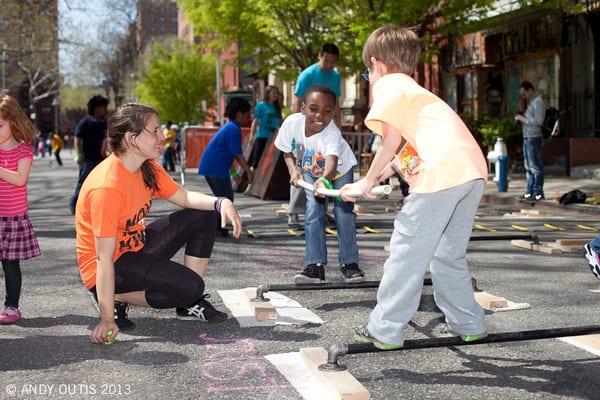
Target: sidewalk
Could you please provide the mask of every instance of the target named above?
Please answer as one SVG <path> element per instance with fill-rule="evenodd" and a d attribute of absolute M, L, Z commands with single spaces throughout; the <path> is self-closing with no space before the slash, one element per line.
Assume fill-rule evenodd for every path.
<path fill-rule="evenodd" d="M 594 179 L 580 179 L 568 177 L 554 177 L 550 176 L 545 178 L 544 189 L 546 200 L 540 201 L 535 203 L 536 206 L 556 208 L 560 208 L 578 212 L 596 214 L 600 216 L 600 205 L 582 204 L 571 204 L 564 206 L 559 203 L 559 199 L 565 193 L 577 189 L 581 190 L 587 194 L 588 198 L 594 193 L 600 193 L 600 180 Z M 512 174 L 509 179 L 508 192 L 498 192 L 497 183 L 492 181 L 494 175 L 490 175 L 489 181 L 484 196 L 484 201 L 515 205 L 521 203 L 525 205 L 533 204 L 529 201 L 520 200 L 519 197 L 525 192 L 526 186 L 526 180 L 523 174 Z"/>

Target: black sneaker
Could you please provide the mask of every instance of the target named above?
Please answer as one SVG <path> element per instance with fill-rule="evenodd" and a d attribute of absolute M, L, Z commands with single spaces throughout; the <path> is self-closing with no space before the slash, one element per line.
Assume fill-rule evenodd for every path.
<path fill-rule="evenodd" d="M 320 264 L 309 264 L 303 271 L 298 273 L 294 276 L 294 280 L 295 284 L 299 285 L 304 284 L 313 284 L 324 283 L 325 279 L 324 265 Z"/>
<path fill-rule="evenodd" d="M 519 197 L 521 198 L 519 199 L 528 200 L 532 199 L 533 195 L 530 193 L 525 193 Z"/>
<path fill-rule="evenodd" d="M 346 283 L 356 283 L 365 281 L 365 275 L 363 271 L 359 267 L 356 263 L 351 263 L 349 264 L 342 264 L 341 271 L 343 276 Z"/>
<path fill-rule="evenodd" d="M 206 299 L 210 298 L 210 294 L 204 294 L 199 301 L 190 307 L 186 308 L 176 308 L 176 318 L 182 320 L 198 320 L 209 323 L 217 323 L 222 322 L 228 319 L 227 313 L 219 311 L 212 306 Z"/>
<path fill-rule="evenodd" d="M 544 200 L 545 198 L 544 194 L 538 194 L 534 196 L 534 200 L 537 201 Z"/>
<path fill-rule="evenodd" d="M 114 302 L 114 316 L 115 322 L 118 327 L 121 331 L 133 330 L 135 328 L 135 324 L 128 318 L 128 310 L 129 308 L 127 303 L 121 302 Z"/>

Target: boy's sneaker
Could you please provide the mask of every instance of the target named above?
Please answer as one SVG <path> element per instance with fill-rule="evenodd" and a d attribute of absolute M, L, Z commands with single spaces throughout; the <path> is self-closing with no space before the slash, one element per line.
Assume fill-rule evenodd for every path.
<path fill-rule="evenodd" d="M 12 324 L 20 320 L 22 316 L 20 310 L 16 308 L 8 306 L 4 308 L 4 310 L 0 316 L 0 324 Z"/>
<path fill-rule="evenodd" d="M 537 201 L 544 200 L 545 198 L 544 194 L 538 194 L 534 196 L 534 200 Z"/>
<path fill-rule="evenodd" d="M 356 283 L 365 281 L 365 275 L 363 271 L 359 267 L 356 263 L 351 263 L 349 264 L 342 264 L 341 271 L 343 276 L 346 283 Z"/>
<path fill-rule="evenodd" d="M 462 341 L 467 342 L 472 342 L 480 340 L 488 336 L 488 332 L 484 332 L 480 334 L 472 335 L 461 335 L 451 330 L 449 326 L 445 323 L 440 330 L 440 333 L 444 335 L 451 336 L 459 336 Z"/>
<path fill-rule="evenodd" d="M 320 264 L 309 264 L 303 271 L 298 273 L 294 276 L 294 280 L 295 284 L 299 285 L 304 284 L 313 284 L 324 283 L 325 279 L 324 265 Z"/>
<path fill-rule="evenodd" d="M 114 315 L 115 323 L 121 331 L 133 330 L 135 328 L 135 324 L 128 318 L 128 313 L 129 307 L 127 303 L 114 301 Z"/>
<path fill-rule="evenodd" d="M 600 255 L 592 249 L 590 243 L 588 243 L 584 246 L 585 252 L 585 256 L 588 261 L 589 266 L 591 271 L 597 279 L 600 279 Z"/>
<path fill-rule="evenodd" d="M 361 326 L 355 330 L 355 334 L 354 338 L 356 342 L 363 343 L 371 343 L 377 348 L 381 350 L 392 350 L 399 349 L 403 347 L 403 345 L 391 344 L 382 342 L 377 339 L 371 335 L 366 326 Z"/>
<path fill-rule="evenodd" d="M 530 199 L 534 196 L 530 193 L 525 193 L 519 197 L 521 198 L 519 199 L 528 200 Z"/>
<path fill-rule="evenodd" d="M 176 318 L 182 320 L 199 320 L 208 323 L 219 323 L 228 319 L 228 314 L 217 310 L 206 299 L 211 297 L 210 294 L 204 294 L 199 301 L 190 307 L 184 308 L 176 308 Z"/>

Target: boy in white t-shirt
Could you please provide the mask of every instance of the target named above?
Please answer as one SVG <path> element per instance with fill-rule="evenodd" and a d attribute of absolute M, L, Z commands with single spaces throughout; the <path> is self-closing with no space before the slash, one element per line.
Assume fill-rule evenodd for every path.
<path fill-rule="evenodd" d="M 274 146 L 285 153 L 284 158 L 291 177 L 290 184 L 297 186 L 298 179 L 314 185 L 312 190 L 305 190 L 307 201 L 305 220 L 306 268 L 294 276 L 295 284 L 321 283 L 325 280 L 324 268 L 327 262 L 327 252 L 325 232 L 325 222 L 326 202 L 314 192 L 319 188 L 328 188 L 339 189 L 346 184 L 353 183 L 353 168 L 357 163 L 355 156 L 333 121 L 336 104 L 336 94 L 325 86 L 313 85 L 306 90 L 301 113 L 293 114 L 286 118 L 279 130 Z M 343 276 L 347 283 L 354 283 L 364 281 L 364 274 L 358 265 L 358 251 L 356 239 L 356 216 L 353 211 L 353 203 L 334 199 L 334 213 L 338 235 L 339 259 Z"/>

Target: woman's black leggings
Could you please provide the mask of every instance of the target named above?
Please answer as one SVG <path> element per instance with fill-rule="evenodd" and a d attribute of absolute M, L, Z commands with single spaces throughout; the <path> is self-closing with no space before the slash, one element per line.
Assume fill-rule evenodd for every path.
<path fill-rule="evenodd" d="M 253 149 L 251 166 L 255 169 L 256 169 L 258 165 L 266 146 L 268 139 L 269 138 L 256 138 Z"/>
<path fill-rule="evenodd" d="M 20 264 L 18 260 L 2 260 L 2 265 L 5 276 L 6 292 L 5 306 L 10 307 L 18 308 L 19 301 L 22 283 Z"/>
<path fill-rule="evenodd" d="M 204 291 L 204 281 L 197 273 L 183 265 L 170 260 L 177 252 L 181 248 L 186 245 L 185 254 L 191 256 L 199 258 L 210 258 L 215 238 L 217 225 L 217 214 L 213 211 L 204 211 L 189 209 L 183 209 L 153 222 L 146 227 L 144 247 L 138 252 L 130 252 L 122 254 L 115 262 L 115 293 L 119 294 L 145 290 L 145 297 L 148 304 L 154 308 L 188 307 L 200 300 Z"/>

